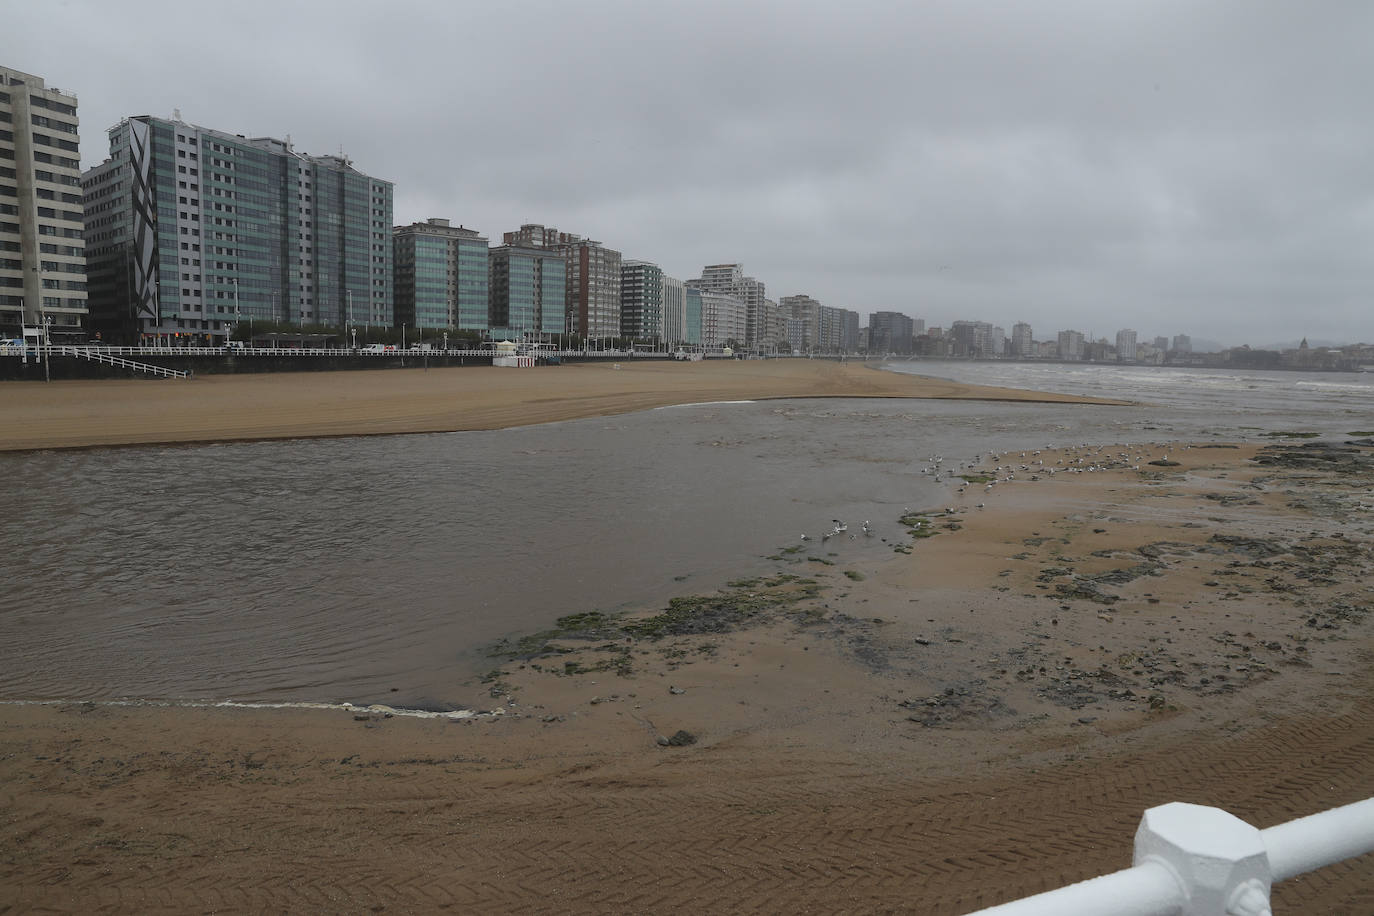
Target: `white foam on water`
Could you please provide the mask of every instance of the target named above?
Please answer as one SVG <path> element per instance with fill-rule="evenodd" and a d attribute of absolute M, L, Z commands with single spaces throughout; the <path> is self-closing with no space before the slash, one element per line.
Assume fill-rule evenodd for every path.
<path fill-rule="evenodd" d="M 739 405 L 756 403 L 752 400 L 721 400 L 723 401 L 702 402 L 698 402 L 676 405 L 665 405 L 653 409 L 660 410 L 725 405 Z"/>
<path fill-rule="evenodd" d="M 0 700 L 0 705 L 33 706 L 53 706 L 77 704 L 105 707 L 204 708 L 278 709 L 324 710 L 374 714 L 389 717 L 459 720 L 494 718 L 507 715 L 506 709 L 499 707 L 486 711 L 464 709 L 445 711 L 434 711 L 394 707 L 383 704 L 358 705 L 349 703 L 291 702 L 210 701 L 129 699 L 107 700 L 69 699 L 55 700 Z"/>

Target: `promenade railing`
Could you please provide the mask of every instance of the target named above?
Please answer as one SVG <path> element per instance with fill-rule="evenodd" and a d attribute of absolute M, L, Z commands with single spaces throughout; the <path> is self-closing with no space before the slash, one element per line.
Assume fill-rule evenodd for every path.
<path fill-rule="evenodd" d="M 1374 850 L 1374 798 L 1368 799 L 1261 830 L 1220 809 L 1177 802 L 1146 810 L 1136 834 L 1132 868 L 975 912 L 974 916 L 1273 916 L 1269 897 L 1273 884 Z"/>

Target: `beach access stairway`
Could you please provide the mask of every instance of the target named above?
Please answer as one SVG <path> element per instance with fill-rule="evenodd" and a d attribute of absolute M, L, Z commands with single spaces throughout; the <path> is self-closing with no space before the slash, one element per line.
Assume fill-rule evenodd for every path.
<path fill-rule="evenodd" d="M 191 372 L 166 368 L 146 363 L 138 362 L 109 352 L 107 348 L 70 346 L 40 347 L 47 352 L 41 358 L 50 358 L 56 350 L 57 355 L 75 357 L 161 377 L 172 378 L 190 378 Z"/>
<path fill-rule="evenodd" d="M 1146 810 L 1136 833 L 1132 868 L 975 912 L 972 916 L 1232 916 L 1272 916 L 1270 893 L 1273 884 L 1374 850 L 1374 797 L 1261 830 L 1220 809 L 1177 802 Z"/>

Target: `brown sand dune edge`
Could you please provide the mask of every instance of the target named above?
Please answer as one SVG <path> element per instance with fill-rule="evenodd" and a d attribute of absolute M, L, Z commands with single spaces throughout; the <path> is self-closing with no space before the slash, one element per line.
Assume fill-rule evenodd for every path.
<path fill-rule="evenodd" d="M 816 397 L 970 399 L 1111 405 L 1124 403 L 1065 395 L 968 385 L 877 370 L 863 364 L 816 360 L 762 360 L 683 363 L 661 361 L 571 365 L 524 370 L 489 367 L 202 376 L 191 380 L 112 380 L 6 384 L 0 404 L 0 451 L 17 450 L 485 430 L 626 413 L 658 407 L 710 401 Z"/>
<path fill-rule="evenodd" d="M 1374 777 L 1371 650 L 1369 470 L 1274 450 L 1287 465 L 1255 463 L 1259 449 L 1172 446 L 1169 466 L 1141 447 L 1001 456 L 992 491 L 978 484 L 907 523 L 934 536 L 895 540 L 890 558 L 845 557 L 843 542 L 780 548 L 775 578 L 734 584 L 693 617 L 676 633 L 661 614 L 640 614 L 641 629 L 547 635 L 519 656 L 499 657 L 471 700 L 504 715 L 463 723 L 301 710 L 0 706 L 0 887 L 17 907 L 177 913 L 191 908 L 631 913 L 668 907 L 689 912 L 963 912 L 1129 865 L 1132 834 L 1144 808 L 1174 800 L 1218 805 L 1262 827 L 1368 796 Z M 1374 895 L 1374 856 L 1277 885 L 1276 911 L 1368 914 Z M 659 745 L 683 731 L 694 743 Z"/>

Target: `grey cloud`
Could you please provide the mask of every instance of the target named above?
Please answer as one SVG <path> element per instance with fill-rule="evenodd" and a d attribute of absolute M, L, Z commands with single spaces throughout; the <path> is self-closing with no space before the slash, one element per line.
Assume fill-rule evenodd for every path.
<path fill-rule="evenodd" d="M 1130 326 L 1147 335 L 1181 333 L 1254 344 L 1302 336 L 1374 340 L 1367 247 L 1374 221 L 1374 129 L 1362 100 L 1374 72 L 1367 46 L 1374 6 L 1355 2 L 1287 3 L 1061 0 L 1043 3 L 960 2 L 830 4 L 785 2 L 612 3 L 239 3 L 231 10 L 171 2 L 90 3 L 33 4 L 15 12 L 11 63 L 80 93 L 85 161 L 104 157 L 102 129 L 128 114 L 181 112 L 194 123 L 252 135 L 292 135 L 300 150 L 346 150 L 362 170 L 397 182 L 397 223 L 441 215 L 498 237 L 528 220 L 583 233 L 686 278 L 706 263 L 737 259 L 776 296 L 800 291 L 863 312 L 895 307 L 937 325 L 964 318 L 1033 322 L 1039 335 L 1067 326 L 1103 333 Z M 73 40 L 59 44 L 43 27 L 54 14 L 76 24 Z"/>

